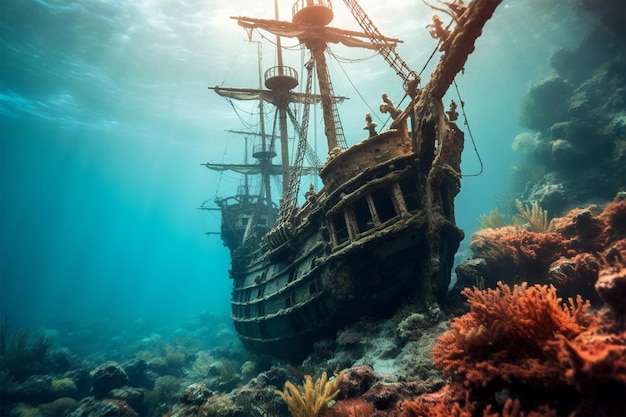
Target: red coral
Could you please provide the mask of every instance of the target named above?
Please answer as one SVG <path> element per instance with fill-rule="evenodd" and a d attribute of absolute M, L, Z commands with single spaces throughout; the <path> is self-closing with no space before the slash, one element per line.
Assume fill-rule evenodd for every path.
<path fill-rule="evenodd" d="M 602 269 L 604 261 L 596 254 L 584 253 L 580 253 L 570 258 L 566 257 L 562 257 L 550 265 L 548 272 L 548 281 L 558 285 L 559 295 L 567 297 L 572 297 L 578 294 L 591 301 L 593 305 L 600 305 L 601 301 L 593 285 L 597 280 L 599 271 Z"/>
<path fill-rule="evenodd" d="M 603 300 L 618 314 L 623 317 L 626 313 L 626 267 L 612 267 L 605 270 L 601 271 L 600 276 L 595 284 L 595 289 Z"/>
<path fill-rule="evenodd" d="M 378 378 L 371 367 L 366 365 L 362 365 L 353 367 L 346 371 L 342 380 L 339 385 L 343 398 L 351 398 L 360 396 L 367 392 L 378 379 Z"/>
<path fill-rule="evenodd" d="M 469 401 L 469 392 L 455 385 L 448 385 L 434 393 L 424 394 L 413 400 L 404 401 L 401 405 L 401 411 L 399 417 L 472 417 L 476 407 L 475 403 Z M 462 394 L 463 392 L 466 398 L 463 398 Z"/>
<path fill-rule="evenodd" d="M 552 233 L 534 233 L 518 227 L 505 227 L 497 229 L 485 229 L 473 234 L 470 246 L 476 257 L 485 259 L 485 266 L 478 272 L 486 287 L 493 288 L 498 280 L 511 284 L 522 281 L 544 284 L 558 284 L 559 295 L 565 298 L 574 297 L 579 294 L 596 306 L 600 306 L 602 302 L 594 288 L 599 272 L 604 269 L 626 267 L 626 201 L 619 201 L 607 205 L 600 214 L 594 206 L 583 209 L 573 209 L 565 217 L 553 219 L 551 225 Z"/>
<path fill-rule="evenodd" d="M 584 209 L 577 208 L 572 210 L 565 216 L 561 218 L 554 218 L 551 224 L 554 230 L 562 237 L 564 245 L 571 254 L 601 250 L 603 243 L 597 239 L 606 226 L 603 220 L 597 216 L 597 210 L 595 206 L 590 206 Z"/>
<path fill-rule="evenodd" d="M 560 337 L 563 348 L 560 353 L 560 358 L 567 368 L 566 374 L 567 382 L 574 386 L 581 392 L 587 390 L 591 387 L 604 387 L 616 383 L 622 386 L 626 386 L 626 332 L 619 335 L 601 335 L 585 333 L 573 341 Z"/>
<path fill-rule="evenodd" d="M 601 235 L 605 238 L 605 245 L 607 246 L 619 240 L 626 238 L 626 200 L 615 202 L 608 204 L 598 218 L 606 225 Z"/>
<path fill-rule="evenodd" d="M 336 403 L 331 407 L 321 412 L 320 417 L 362 417 L 375 415 L 374 414 L 376 410 L 372 405 L 361 398 L 351 398 Z"/>
<path fill-rule="evenodd" d="M 566 382 L 578 390 L 579 402 L 578 409 L 583 409 L 585 415 L 626 415 L 626 403 L 622 400 L 626 389 L 626 333 L 622 330 L 621 334 L 606 333 L 606 329 L 594 326 L 589 330 L 580 334 L 576 339 L 570 341 L 560 336 L 561 346 L 559 353 L 559 358 L 564 369 Z"/>
<path fill-rule="evenodd" d="M 527 280 L 544 274 L 550 264 L 559 258 L 564 250 L 561 236 L 555 233 L 534 233 L 518 227 L 510 226 L 496 229 L 486 229 L 476 232 L 472 237 L 470 247 L 477 258 L 484 258 L 492 270 L 489 278 L 494 277 L 493 282 L 484 282 L 489 287 L 494 287 L 496 283 L 496 277 L 511 283 L 522 280 Z"/>
<path fill-rule="evenodd" d="M 463 293 L 470 303 L 470 313 L 453 320 L 450 330 L 440 337 L 432 352 L 435 365 L 447 375 L 461 381 L 468 387 L 485 386 L 496 380 L 513 381 L 549 386 L 563 380 L 562 369 L 557 360 L 558 342 L 555 335 L 559 334 L 571 341 L 594 321 L 586 311 L 589 305 L 579 297 L 575 302 L 571 300 L 563 307 L 554 287 L 535 285 L 530 287 L 525 283 L 510 288 L 500 282 L 496 289 L 481 291 L 477 289 L 464 289 Z"/>

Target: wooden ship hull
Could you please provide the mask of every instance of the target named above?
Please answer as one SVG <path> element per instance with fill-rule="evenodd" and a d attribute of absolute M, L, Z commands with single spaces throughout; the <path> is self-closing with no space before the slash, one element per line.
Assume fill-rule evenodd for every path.
<path fill-rule="evenodd" d="M 304 204 L 279 217 L 273 227 L 265 235 L 258 234 L 238 245 L 227 244 L 231 250 L 233 287 L 231 316 L 236 330 L 244 346 L 253 353 L 295 360 L 301 360 L 320 338 L 332 336 L 343 326 L 365 315 L 380 316 L 390 314 L 403 301 L 414 295 L 427 304 L 444 301 L 449 284 L 455 254 L 464 234 L 455 224 L 454 198 L 460 190 L 460 164 L 464 141 L 463 132 L 457 127 L 455 109 L 445 110 L 441 99 L 457 73 L 461 70 L 484 24 L 490 17 L 500 0 L 474 0 L 470 8 L 458 19 L 457 28 L 446 40 L 445 53 L 425 88 L 407 87 L 411 102 L 404 111 L 389 109 L 394 119 L 389 130 L 379 133 L 372 131 L 370 137 L 342 152 L 334 152 L 329 140 L 329 157 L 319 173 L 324 186 L 318 192 L 308 191 Z M 227 211 L 222 208 L 224 222 L 230 222 Z"/>
<path fill-rule="evenodd" d="M 387 131 L 341 154 L 322 171 L 322 177 L 334 184 L 306 202 L 296 218 L 300 222 L 292 228 L 268 235 L 267 245 L 232 270 L 234 280 L 231 315 L 243 344 L 252 352 L 277 356 L 296 360 L 311 349 L 314 342 L 325 336 L 331 336 L 341 327 L 365 314 L 383 315 L 388 313 L 410 294 L 428 294 L 434 291 L 443 297 L 448 287 L 453 259 L 464 233 L 454 225 L 453 200 L 459 189 L 459 178 L 448 172 L 441 173 L 434 191 L 428 183 L 429 170 L 424 170 L 403 131 Z M 346 158 L 380 152 L 382 144 L 387 150 L 390 140 L 398 144 L 394 152 L 378 155 L 378 164 L 366 167 L 345 163 Z M 455 145 L 463 147 L 462 133 L 456 130 Z M 429 201 L 433 197 L 439 201 Z"/>

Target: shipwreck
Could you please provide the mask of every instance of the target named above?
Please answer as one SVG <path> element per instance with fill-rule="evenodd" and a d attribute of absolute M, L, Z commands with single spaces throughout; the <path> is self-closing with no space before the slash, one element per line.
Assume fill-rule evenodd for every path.
<path fill-rule="evenodd" d="M 443 302 L 448 288 L 455 254 L 464 235 L 455 222 L 455 196 L 459 193 L 464 135 L 458 126 L 455 106 L 444 108 L 443 97 L 464 65 L 479 35 L 501 0 L 473 0 L 467 6 L 458 0 L 435 7 L 448 14 L 451 25 L 445 28 L 438 17 L 430 26 L 432 36 L 438 38 L 440 59 L 429 80 L 423 86 L 419 75 L 396 53 L 397 39 L 383 36 L 356 0 L 343 0 L 364 32 L 347 31 L 328 26 L 334 17 L 330 0 L 298 0 L 293 6 L 292 21 L 233 17 L 246 30 L 258 29 L 276 35 L 279 46 L 281 37 L 297 38 L 310 52 L 305 92 L 294 92 L 299 82 L 295 70 L 283 64 L 279 47 L 278 63 L 263 74 L 265 88 L 210 88 L 228 99 L 256 99 L 276 107 L 278 134 L 258 133 L 261 140 L 252 153 L 255 163 L 231 164 L 203 164 L 214 170 L 230 169 L 242 174 L 246 180 L 230 197 L 215 199 L 222 218 L 221 238 L 230 251 L 232 267 L 229 273 L 233 281 L 231 317 L 242 344 L 252 353 L 294 360 L 302 359 L 320 338 L 333 335 L 338 329 L 366 314 L 384 315 L 412 295 L 427 303 Z M 348 148 L 336 103 L 344 98 L 335 96 L 324 53 L 328 42 L 340 42 L 352 46 L 366 46 L 377 51 L 395 72 L 411 103 L 399 110 L 384 93 L 380 110 L 394 118 L 387 129 L 378 133 L 370 117 L 366 116 L 365 139 Z M 307 142 L 309 108 L 321 104 L 328 154 L 326 161 L 306 167 L 304 157 L 312 152 Z M 323 185 L 320 189 L 301 190 L 301 176 L 312 170 L 318 173 Z M 288 155 L 287 122 L 293 122 L 298 141 L 295 155 Z M 282 190 L 272 190 L 270 176 L 282 176 Z M 289 105 L 302 102 L 304 109 L 298 120 Z M 312 75 L 315 70 L 320 93 L 312 94 Z M 250 186 L 253 177 L 259 182 L 257 187 Z M 272 161 L 280 153 L 281 165 Z M 304 203 L 297 202 L 299 194 L 304 194 Z"/>

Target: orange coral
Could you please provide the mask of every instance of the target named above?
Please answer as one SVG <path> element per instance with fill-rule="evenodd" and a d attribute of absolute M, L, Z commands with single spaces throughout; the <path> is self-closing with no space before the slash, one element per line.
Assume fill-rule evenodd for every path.
<path fill-rule="evenodd" d="M 516 381 L 547 386 L 563 379 L 562 370 L 557 359 L 558 341 L 554 335 L 560 334 L 568 340 L 573 339 L 593 322 L 592 316 L 586 312 L 589 304 L 578 297 L 575 303 L 571 298 L 568 304 L 561 306 L 561 299 L 556 296 L 556 289 L 552 286 L 535 285 L 530 287 L 525 283 L 510 288 L 499 281 L 496 289 L 480 290 L 467 288 L 462 292 L 468 299 L 471 309 L 469 313 L 452 321 L 451 330 L 440 337 L 432 352 L 435 365 L 447 375 L 462 381 L 468 387 L 485 386 L 495 380 Z"/>
<path fill-rule="evenodd" d="M 600 270 L 610 267 L 626 267 L 626 201 L 618 201 L 607 205 L 600 214 L 594 205 L 584 209 L 573 209 L 565 217 L 553 219 L 550 227 L 553 233 L 534 233 L 518 227 L 509 226 L 496 229 L 486 229 L 476 232 L 472 237 L 470 246 L 476 257 L 484 259 L 486 266 L 475 273 L 481 276 L 486 287 L 493 288 L 498 280 L 511 284 L 522 281 L 545 284 L 554 283 L 562 297 L 573 297 L 579 293 L 595 306 L 601 305 L 601 301 L 594 288 Z"/>
<path fill-rule="evenodd" d="M 606 206 L 603 211 L 598 217 L 605 225 L 602 235 L 605 240 L 605 245 L 608 245 L 618 240 L 623 240 L 626 236 L 626 200 L 622 200 L 617 202 L 611 203 Z"/>
<path fill-rule="evenodd" d="M 568 384 L 575 387 L 585 408 L 599 415 L 626 415 L 626 405 L 623 400 L 616 403 L 616 398 L 622 398 L 626 390 L 626 333 L 623 329 L 619 334 L 607 332 L 608 329 L 604 329 L 598 326 L 580 334 L 577 338 L 571 341 L 559 336 L 563 348 L 559 352 L 559 358 L 565 371 L 565 378 Z"/>
<path fill-rule="evenodd" d="M 598 215 L 596 206 L 590 206 L 584 209 L 573 209 L 566 216 L 553 220 L 552 225 L 553 229 L 563 236 L 566 249 L 571 253 L 602 251 L 614 243 L 626 238 L 626 200 L 610 203 Z"/>
<path fill-rule="evenodd" d="M 493 270 L 492 276 L 497 276 L 512 283 L 516 281 L 527 280 L 538 275 L 547 270 L 548 266 L 558 258 L 563 249 L 561 236 L 555 233 L 534 233 L 519 227 L 508 226 L 503 228 L 493 229 L 484 229 L 477 232 L 473 235 L 469 246 L 477 258 L 484 258 Z M 489 287 L 494 287 L 496 282 L 484 282 Z"/>
<path fill-rule="evenodd" d="M 371 416 L 376 412 L 373 406 L 362 398 L 350 398 L 336 403 L 331 407 L 321 412 L 320 417 L 360 417 Z"/>
<path fill-rule="evenodd" d="M 401 406 L 401 411 L 399 417 L 472 417 L 476 408 L 476 404 L 469 401 L 469 392 L 453 384 L 449 385 L 434 393 L 424 394 L 413 400 L 404 401 Z M 461 397 L 464 392 L 465 398 Z"/>

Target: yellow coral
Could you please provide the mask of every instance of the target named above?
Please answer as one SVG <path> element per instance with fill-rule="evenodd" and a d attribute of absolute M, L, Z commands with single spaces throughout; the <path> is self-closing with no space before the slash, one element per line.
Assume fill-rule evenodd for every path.
<path fill-rule="evenodd" d="M 279 395 L 286 403 L 293 417 L 317 417 L 322 409 L 327 406 L 327 403 L 335 397 L 339 392 L 339 384 L 343 376 L 343 372 L 337 374 L 335 379 L 329 381 L 325 371 L 320 378 L 313 383 L 311 375 L 304 375 L 304 386 L 298 387 L 288 381 L 285 384 L 284 391 L 276 390 L 275 393 Z"/>
<path fill-rule="evenodd" d="M 519 216 L 526 220 L 529 223 L 531 231 L 538 233 L 542 233 L 548 231 L 549 224 L 547 216 L 547 211 L 541 208 L 536 201 L 531 202 L 531 206 L 529 209 L 518 200 L 515 201 L 516 207 L 520 213 Z"/>
<path fill-rule="evenodd" d="M 482 229 L 491 228 L 499 228 L 504 227 L 507 225 L 505 220 L 500 211 L 496 208 L 486 215 L 482 214 L 480 217 L 480 224 Z"/>

